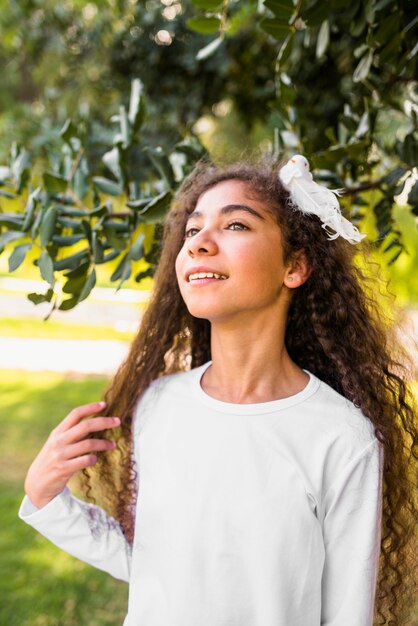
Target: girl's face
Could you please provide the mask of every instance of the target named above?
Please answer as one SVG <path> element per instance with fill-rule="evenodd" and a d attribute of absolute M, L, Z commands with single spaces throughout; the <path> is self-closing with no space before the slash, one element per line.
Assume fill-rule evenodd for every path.
<path fill-rule="evenodd" d="M 189 217 L 185 229 L 185 239 L 176 261 L 176 274 L 182 296 L 191 315 L 213 322 L 231 320 L 239 315 L 277 309 L 286 299 L 284 286 L 289 272 L 283 263 L 281 235 L 280 229 L 274 217 L 263 205 L 261 201 L 250 198 L 245 182 L 229 179 L 218 184 L 202 194 L 198 200 L 195 210 Z"/>

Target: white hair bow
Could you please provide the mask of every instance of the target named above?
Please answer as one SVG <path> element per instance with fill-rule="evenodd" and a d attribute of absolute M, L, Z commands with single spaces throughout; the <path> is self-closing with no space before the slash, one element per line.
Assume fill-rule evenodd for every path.
<path fill-rule="evenodd" d="M 305 213 L 318 215 L 322 222 L 322 226 L 326 231 L 330 240 L 341 236 L 353 244 L 360 242 L 366 235 L 361 233 L 353 224 L 342 215 L 337 196 L 341 194 L 336 190 L 331 190 L 316 183 L 313 179 L 310 169 L 308 160 L 303 155 L 295 155 L 279 170 L 279 176 L 285 188 L 289 193 L 293 205 Z M 331 228 L 334 232 L 330 232 L 327 228 Z"/>

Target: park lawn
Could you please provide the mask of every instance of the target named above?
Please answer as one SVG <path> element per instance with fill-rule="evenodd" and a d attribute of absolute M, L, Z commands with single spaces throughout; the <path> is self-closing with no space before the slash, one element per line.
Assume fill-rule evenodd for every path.
<path fill-rule="evenodd" d="M 12 626 L 121 626 L 127 611 L 128 585 L 101 572 L 61 551 L 17 517 L 18 510 L 24 494 L 23 483 L 27 469 L 53 427 L 75 406 L 100 399 L 107 380 L 103 377 L 69 377 L 61 373 L 7 372 L 3 370 L 0 375 L 1 417 L 2 435 L 0 442 L 0 526 L 2 530 L 0 537 L 0 549 L 2 556 L 0 563 L 0 625 Z"/>
<path fill-rule="evenodd" d="M 131 341 L 134 336 L 134 332 L 124 331 L 120 331 L 114 328 L 90 324 L 82 324 L 57 321 L 50 319 L 46 321 L 34 318 L 0 318 L 0 336 L 5 337 L 32 338 L 59 339 L 92 340 L 110 340 Z"/>

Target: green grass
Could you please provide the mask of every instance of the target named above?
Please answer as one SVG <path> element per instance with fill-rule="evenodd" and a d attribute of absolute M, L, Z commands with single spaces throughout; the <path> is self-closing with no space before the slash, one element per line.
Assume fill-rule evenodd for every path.
<path fill-rule="evenodd" d="M 75 406 L 99 399 L 107 380 L 102 377 L 67 377 L 63 374 L 12 372 L 2 371 L 0 383 L 2 435 L 0 441 L 0 526 L 2 530 L 0 537 L 0 549 L 2 556 L 0 563 L 0 626 L 121 626 L 127 611 L 128 585 L 75 559 L 57 548 L 18 518 L 17 513 L 24 494 L 23 485 L 27 469 L 53 427 Z"/>
<path fill-rule="evenodd" d="M 27 338 L 68 339 L 91 340 L 110 340 L 131 341 L 134 335 L 134 332 L 123 331 L 119 331 L 115 328 L 63 322 L 59 322 L 52 319 L 45 321 L 39 319 L 29 318 L 0 318 L 0 336 Z"/>

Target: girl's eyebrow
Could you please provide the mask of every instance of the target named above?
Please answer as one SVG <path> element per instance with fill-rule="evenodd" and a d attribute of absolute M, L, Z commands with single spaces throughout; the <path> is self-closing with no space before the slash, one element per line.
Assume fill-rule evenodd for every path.
<path fill-rule="evenodd" d="M 245 211 L 265 221 L 265 219 L 259 212 L 252 208 L 248 206 L 239 204 L 229 204 L 222 207 L 219 211 L 221 215 L 228 214 L 238 211 Z M 202 212 L 194 210 L 188 217 L 188 221 L 189 220 L 194 217 L 202 217 Z"/>

